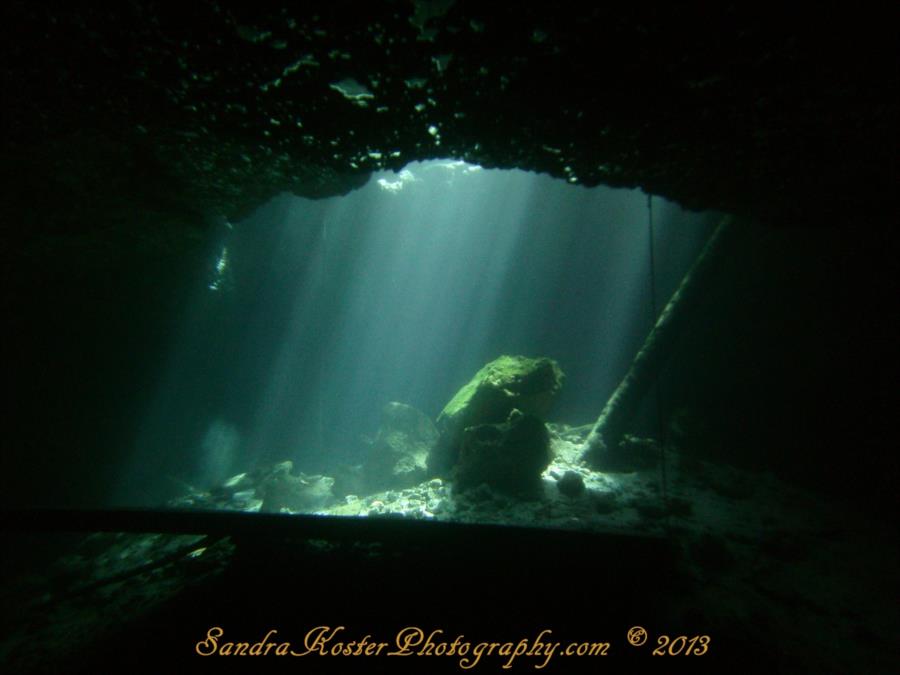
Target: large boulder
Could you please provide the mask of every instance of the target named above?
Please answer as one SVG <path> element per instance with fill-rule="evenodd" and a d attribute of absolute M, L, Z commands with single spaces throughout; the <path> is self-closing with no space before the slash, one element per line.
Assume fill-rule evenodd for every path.
<path fill-rule="evenodd" d="M 368 493 L 391 489 L 402 489 L 417 484 L 425 479 L 429 454 L 438 440 L 438 433 L 432 421 L 423 413 L 412 406 L 397 402 L 390 402 L 383 408 L 380 427 L 373 442 L 362 472 Z"/>
<path fill-rule="evenodd" d="M 542 419 L 546 417 L 562 385 L 564 375 L 557 362 L 545 357 L 533 358 L 503 355 L 487 364 L 463 387 L 454 396 L 439 415 L 437 422 L 440 439 L 429 457 L 428 468 L 432 474 L 447 474 L 457 461 L 465 429 L 472 426 L 504 423 L 513 409 Z"/>
<path fill-rule="evenodd" d="M 459 459 L 455 469 L 455 485 L 457 490 L 464 491 L 485 484 L 496 491 L 510 495 L 526 497 L 535 495 L 540 491 L 541 474 L 551 461 L 549 433 L 544 423 L 535 416 L 512 410 L 505 421 L 499 424 L 483 424 L 466 428 L 463 434 Z"/>
<path fill-rule="evenodd" d="M 278 512 L 283 510 L 305 512 L 315 511 L 323 508 L 334 501 L 334 495 L 332 489 L 334 482 L 331 477 L 319 475 L 308 475 L 301 472 L 293 476 L 293 462 L 285 461 L 276 465 L 262 475 L 255 493 L 262 499 L 261 511 Z"/>

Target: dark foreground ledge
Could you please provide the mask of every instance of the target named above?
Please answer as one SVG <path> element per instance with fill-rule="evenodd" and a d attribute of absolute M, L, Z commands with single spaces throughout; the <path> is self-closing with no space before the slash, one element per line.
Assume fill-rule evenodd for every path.
<path fill-rule="evenodd" d="M 103 532 L 206 535 L 213 543 L 187 544 L 187 548 L 208 547 L 203 555 L 179 555 L 98 584 L 76 578 L 77 595 L 53 593 L 41 612 L 5 607 L 9 627 L 31 626 L 11 659 L 18 672 L 111 672 L 115 670 L 170 672 L 463 673 L 456 658 L 358 658 L 317 655 L 300 659 L 271 657 L 249 659 L 202 655 L 197 649 L 212 629 L 224 631 L 220 641 L 260 641 L 270 632 L 300 649 L 319 626 L 340 627 L 346 639 L 394 640 L 406 630 L 420 629 L 449 641 L 460 635 L 474 642 L 534 640 L 542 633 L 562 642 L 610 642 L 615 659 L 555 659 L 544 673 L 625 672 L 637 665 L 651 667 L 644 672 L 667 672 L 670 663 L 656 662 L 648 650 L 629 647 L 625 635 L 631 626 L 643 626 L 653 634 L 698 635 L 714 632 L 709 617 L 691 608 L 696 586 L 685 572 L 677 541 L 655 536 L 382 518 L 354 518 L 232 512 L 115 509 L 111 510 L 9 510 L 0 512 L 0 529 L 12 552 L 25 553 L 31 542 L 61 533 Z M 689 663 L 694 672 L 718 672 L 732 658 L 745 658 L 748 645 L 720 627 L 715 630 L 716 652 L 709 658 Z M 476 672 L 502 672 L 503 660 L 485 659 Z M 531 672 L 537 661 L 521 659 L 516 671 Z M 133 539 L 111 537 L 112 546 L 126 545 Z M 59 636 L 85 635 L 84 642 Z"/>
<path fill-rule="evenodd" d="M 528 527 L 493 524 L 478 524 L 385 517 L 360 518 L 294 514 L 251 513 L 231 511 L 159 509 L 29 509 L 0 511 L 0 531 L 8 533 L 120 532 L 127 533 L 199 534 L 221 536 L 301 540 L 317 539 L 335 542 L 378 542 L 390 544 L 462 547 L 506 547 L 538 544 L 542 548 L 591 547 L 600 543 L 621 553 L 654 552 L 661 554 L 669 547 L 668 541 L 663 537 L 610 530 L 600 533 L 569 529 Z"/>

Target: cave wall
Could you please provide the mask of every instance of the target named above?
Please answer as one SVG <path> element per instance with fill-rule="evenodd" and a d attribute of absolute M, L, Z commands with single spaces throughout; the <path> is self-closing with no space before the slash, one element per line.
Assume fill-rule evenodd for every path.
<path fill-rule="evenodd" d="M 891 448 L 894 443 L 892 391 L 896 386 L 897 362 L 890 309 L 899 291 L 895 261 L 900 251 L 896 234 L 888 228 L 874 228 L 850 241 L 843 229 L 777 228 L 746 225 L 735 227 L 714 267 L 696 313 L 697 320 L 679 336 L 674 354 L 662 373 L 661 389 L 669 439 L 691 458 L 727 461 L 752 472 L 776 474 L 804 487 L 829 494 L 830 499 L 883 511 L 896 502 L 896 485 L 900 477 L 900 462 Z"/>
<path fill-rule="evenodd" d="M 876 11 L 827 2 L 812 11 L 784 7 L 775 12 L 740 3 L 679 3 L 639 2 L 590 8 L 564 4 L 384 0 L 376 2 L 306 2 L 301 10 L 283 2 L 198 2 L 180 6 L 136 1 L 112 8 L 52 7 L 12 1 L 4 9 L 3 74 L 6 213 L 28 212 L 49 192 L 55 203 L 42 206 L 42 228 L 78 232 L 101 218 L 125 217 L 144 234 L 154 226 L 134 218 L 134 211 L 154 211 L 155 221 L 227 215 L 234 220 L 282 190 L 309 197 L 339 194 L 361 183 L 374 168 L 399 169 L 409 161 L 451 156 L 489 167 L 530 169 L 583 185 L 638 186 L 692 208 L 707 208 L 783 221 L 884 216 L 891 187 L 896 183 L 898 87 L 892 23 Z"/>

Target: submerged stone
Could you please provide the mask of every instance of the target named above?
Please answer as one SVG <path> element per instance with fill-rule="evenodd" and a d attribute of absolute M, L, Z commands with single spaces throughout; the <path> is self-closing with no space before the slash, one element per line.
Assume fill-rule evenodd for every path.
<path fill-rule="evenodd" d="M 335 496 L 339 498 L 354 495 L 366 494 L 368 491 L 364 468 L 363 464 L 356 464 L 352 465 L 344 464 L 336 467 L 333 471 L 335 482 L 333 488 Z"/>
<path fill-rule="evenodd" d="M 504 355 L 487 364 L 463 387 L 456 393 L 437 418 L 437 428 L 440 433 L 440 440 L 429 458 L 429 471 L 440 474 L 448 471 L 456 464 L 464 430 L 469 426 L 504 423 L 514 409 L 542 419 L 546 416 L 562 386 L 564 375 L 556 360 L 544 357 L 534 358 Z"/>
<path fill-rule="evenodd" d="M 438 432 L 431 420 L 423 413 L 409 405 L 397 402 L 390 402 L 383 408 L 381 425 L 374 441 L 368 458 L 363 468 L 366 484 L 370 492 L 389 489 L 400 489 L 414 485 L 425 479 L 428 460 L 428 456 L 438 439 Z"/>
<path fill-rule="evenodd" d="M 260 480 L 257 493 L 263 500 L 261 510 L 275 512 L 285 509 L 292 511 L 311 511 L 323 508 L 334 501 L 333 487 L 334 481 L 331 477 L 319 475 L 307 475 L 301 472 L 296 476 L 292 474 L 293 465 L 290 460 L 278 464 Z"/>
<path fill-rule="evenodd" d="M 486 424 L 469 427 L 464 430 L 460 455 L 455 474 L 457 489 L 462 491 L 485 485 L 499 492 L 510 495 L 525 496 L 538 494 L 541 484 L 541 474 L 551 461 L 549 434 L 543 422 L 533 415 L 513 409 L 505 422 L 498 424 Z"/>
<path fill-rule="evenodd" d="M 583 478 L 579 473 L 569 470 L 557 481 L 557 486 L 560 493 L 565 496 L 570 498 L 574 498 L 578 497 L 585 492 L 585 486 Z"/>

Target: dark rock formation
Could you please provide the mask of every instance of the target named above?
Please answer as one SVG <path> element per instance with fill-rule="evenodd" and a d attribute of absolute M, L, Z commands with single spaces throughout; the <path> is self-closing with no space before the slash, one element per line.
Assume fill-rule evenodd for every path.
<path fill-rule="evenodd" d="M 428 456 L 438 439 L 438 432 L 429 418 L 414 407 L 398 402 L 391 402 L 386 405 L 382 412 L 382 422 L 362 471 L 368 493 L 391 489 L 400 489 L 414 485 L 425 478 Z"/>
<path fill-rule="evenodd" d="M 277 512 L 283 509 L 306 512 L 320 509 L 333 501 L 332 487 L 334 483 L 332 478 L 320 475 L 292 474 L 293 464 L 289 460 L 278 464 L 260 478 L 256 490 L 257 495 L 263 500 L 261 510 Z"/>
<path fill-rule="evenodd" d="M 312 197 L 339 194 L 360 184 L 376 168 L 398 169 L 411 160 L 453 156 L 489 167 L 524 168 L 582 185 L 639 186 L 687 205 L 775 218 L 884 216 L 883 205 L 896 180 L 898 86 L 892 22 L 850 6 L 814 12 L 782 10 L 775 16 L 733 4 L 636 2 L 581 11 L 550 3 L 487 3 L 464 0 L 435 6 L 424 2 L 330 2 L 306 2 L 301 10 L 287 3 L 198 2 L 171 6 L 139 1 L 108 8 L 58 8 L 19 1 L 6 4 L 2 24 L 15 27 L 0 44 L 4 105 L 3 163 L 4 215 L 27 213 L 44 193 L 59 197 L 41 205 L 43 232 L 78 232 L 116 222 L 132 232 L 155 232 L 150 223 L 169 223 L 187 235 L 210 215 L 237 218 L 282 190 Z M 148 221 L 132 217 L 146 207 Z"/>
<path fill-rule="evenodd" d="M 548 358 L 531 358 L 519 356 L 501 356 L 483 367 L 466 385 L 459 390 L 439 415 L 437 422 L 440 440 L 429 458 L 428 467 L 431 472 L 442 473 L 450 469 L 456 462 L 465 429 L 470 426 L 503 423 L 514 409 L 542 418 L 546 416 L 561 388 L 564 375 L 556 362 Z"/>
<path fill-rule="evenodd" d="M 577 498 L 585 492 L 585 485 L 582 476 L 577 472 L 569 470 L 557 481 L 557 487 L 560 493 L 565 496 L 571 498 Z"/>
<path fill-rule="evenodd" d="M 358 496 L 366 493 L 368 489 L 367 486 L 368 482 L 362 464 L 345 465 L 340 465 L 333 470 L 334 476 L 334 481 L 333 491 L 336 497 L 343 498 L 349 495 L 353 495 Z"/>
<path fill-rule="evenodd" d="M 512 410 L 505 422 L 498 424 L 484 424 L 467 428 L 464 432 L 459 460 L 455 470 L 455 485 L 458 490 L 468 490 L 484 484 L 496 491 L 514 496 L 531 496 L 539 493 L 541 472 L 546 468 L 551 459 L 548 432 L 543 422 L 535 416 Z"/>

